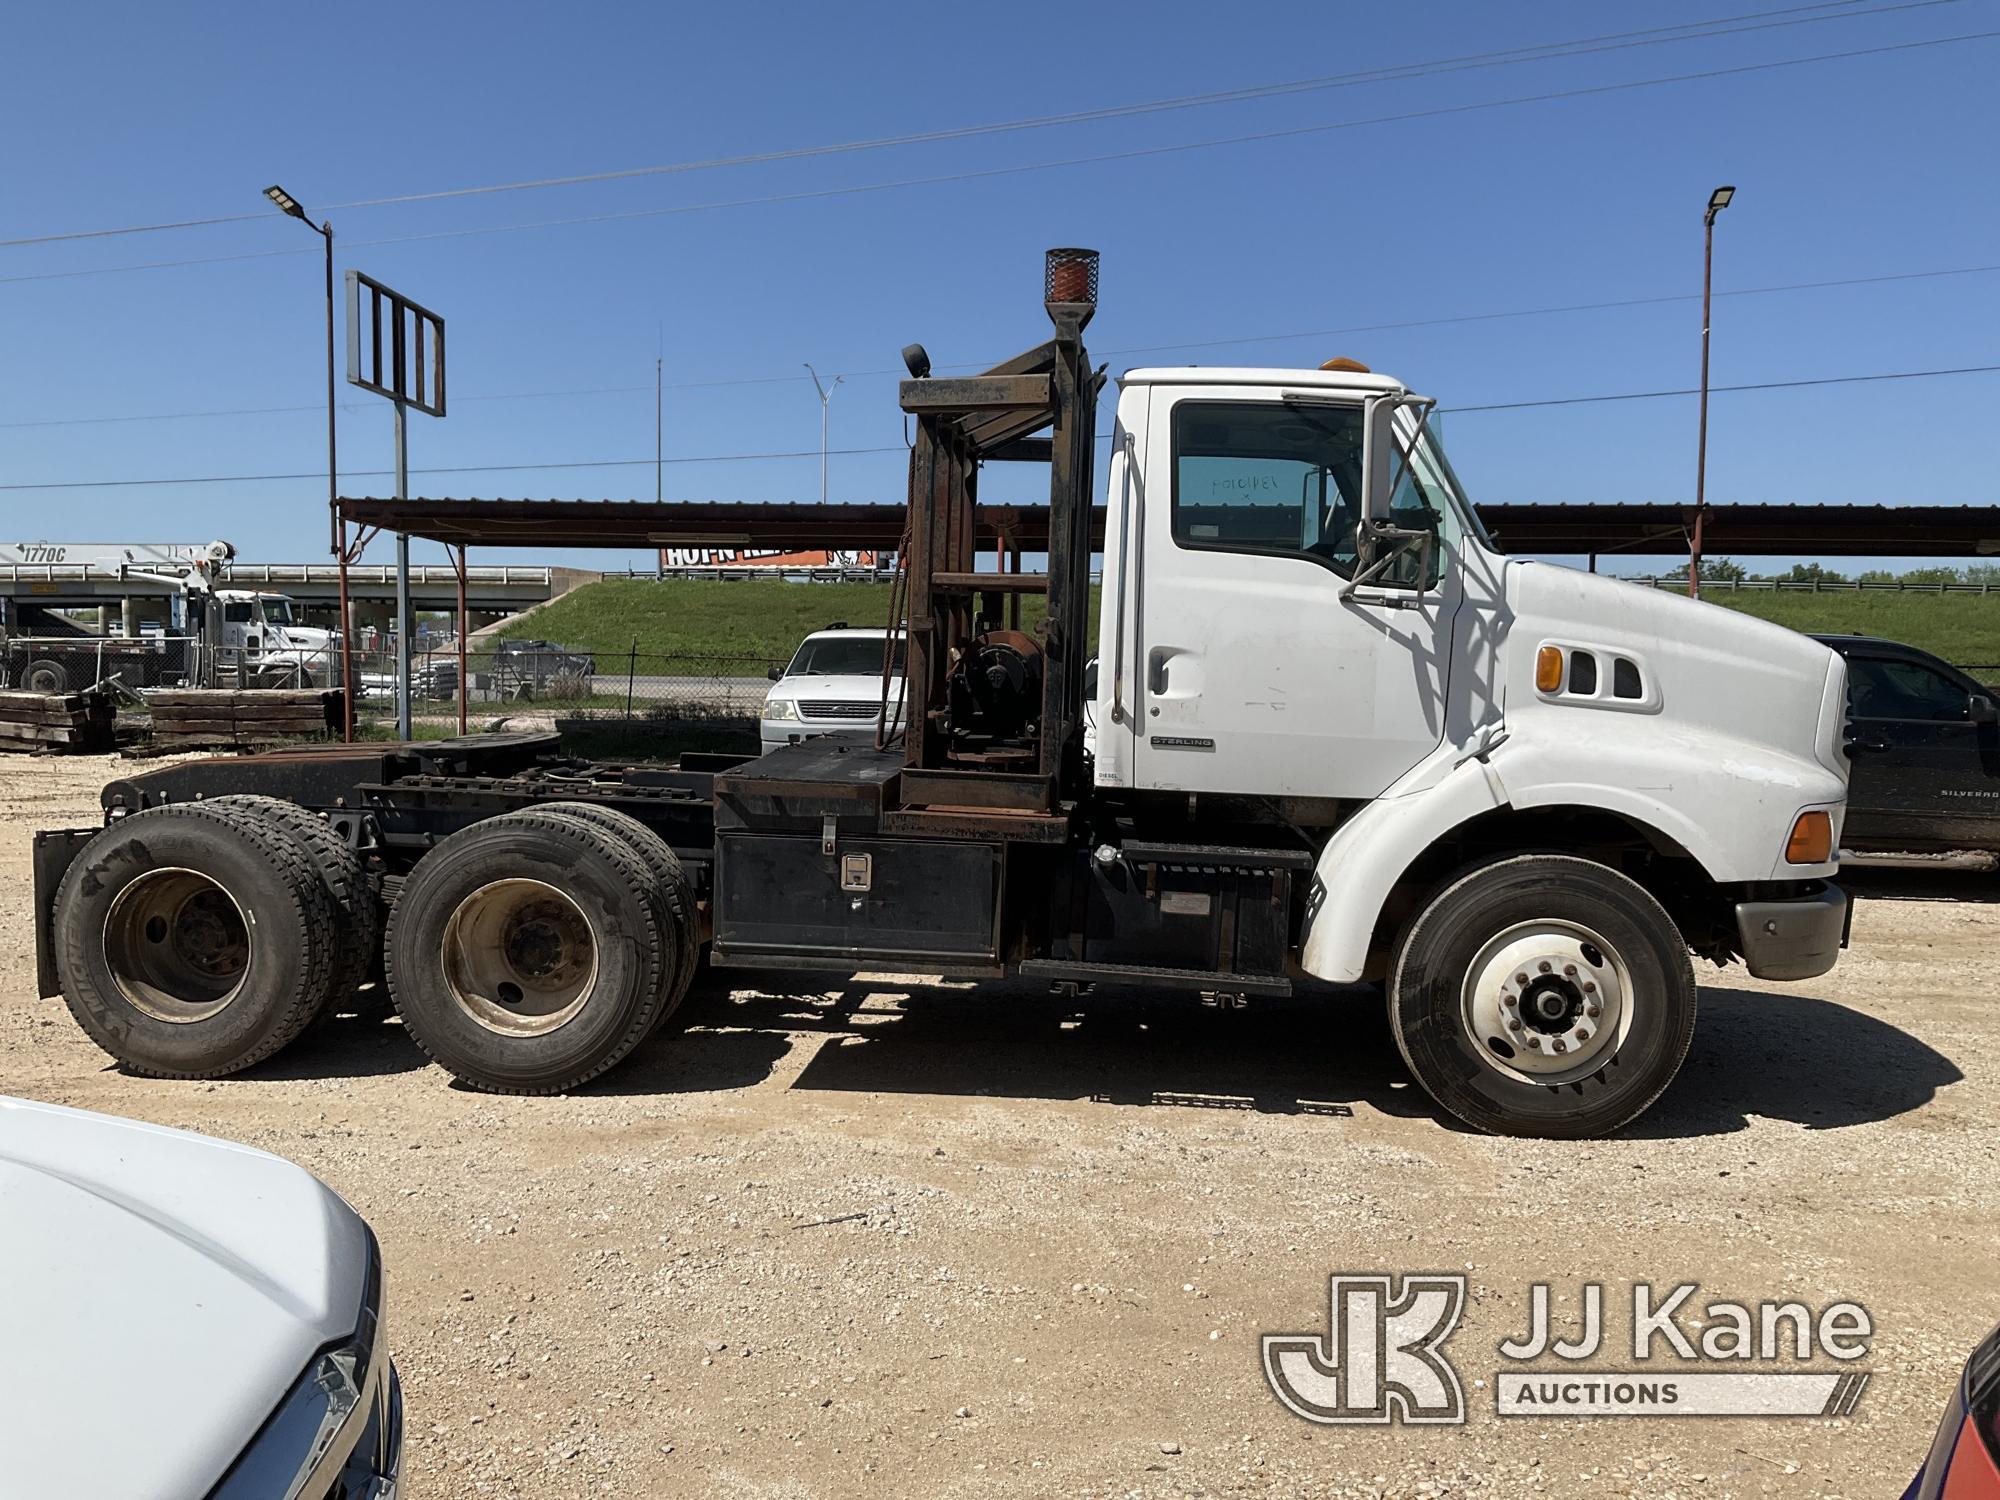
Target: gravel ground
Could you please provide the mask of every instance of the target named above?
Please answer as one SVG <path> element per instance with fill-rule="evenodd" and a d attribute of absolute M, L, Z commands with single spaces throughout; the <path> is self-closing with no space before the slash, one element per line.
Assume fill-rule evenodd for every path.
<path fill-rule="evenodd" d="M 0 764 L 0 917 L 24 937 L 0 963 L 0 1090 L 222 1135 L 282 1153 L 322 1175 L 375 1224 L 390 1266 L 392 1332 L 409 1399 L 408 1494 L 421 1497 L 640 1495 L 1888 1496 L 1918 1464 L 1960 1361 L 2000 1312 L 1993 1275 L 2000 1234 L 2000 1029 L 1994 1023 L 2000 882 L 1968 883 L 1956 904 L 1876 876 L 1856 914 L 1853 952 L 1823 981 L 1773 987 L 1710 969 L 1693 1055 L 1669 1095 L 1624 1138 L 1578 1145 L 1486 1139 L 1447 1128 L 1404 1077 L 1376 1003 L 1354 991 L 1223 1013 L 1165 999 L 1060 1001 L 1026 988 L 768 975 L 761 991 L 701 980 L 690 1025 L 570 1099 L 495 1099 L 453 1088 L 389 1020 L 340 1017 L 248 1076 L 208 1085 L 124 1077 L 76 1029 L 60 1001 L 33 997 L 28 851 L 35 827 L 89 824 L 112 761 L 9 758 Z M 1545 1278 L 1569 1290 L 1597 1278 L 1617 1306 L 1631 1281 L 1701 1282 L 1706 1297 L 1862 1301 L 1877 1325 L 1865 1398 L 1849 1420 L 1498 1420 L 1490 1400 L 1495 1342 L 1526 1327 L 1527 1285 Z M 1282 1410 L 1261 1378 L 1258 1334 L 1322 1330 L 1329 1271 L 1466 1270 L 1473 1297 L 1449 1349 L 1470 1386 L 1465 1428 L 1316 1428 Z"/>

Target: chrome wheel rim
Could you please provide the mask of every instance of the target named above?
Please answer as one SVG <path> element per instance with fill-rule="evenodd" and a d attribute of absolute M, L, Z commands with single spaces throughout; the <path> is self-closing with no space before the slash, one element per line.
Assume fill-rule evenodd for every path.
<path fill-rule="evenodd" d="M 483 885 L 461 901 L 447 922 L 443 942 L 444 976 L 453 999 L 467 1017 L 491 1032 L 516 1037 L 548 1035 L 573 1019 L 589 999 L 599 971 L 596 934 L 581 907 L 554 886 L 532 879 L 507 879 Z"/>
<path fill-rule="evenodd" d="M 224 887 L 198 871 L 173 866 L 145 872 L 119 892 L 107 914 L 103 937 L 104 962 L 120 994 L 132 1006 L 152 1018 L 173 1024 L 189 1024 L 209 1019 L 228 1007 L 244 991 L 255 950 L 251 927 L 240 906 Z"/>
<path fill-rule="evenodd" d="M 1513 925 L 1488 940 L 1468 968 L 1462 998 L 1461 1021 L 1477 1055 L 1491 1068 L 1519 1082 L 1557 1087 L 1594 1075 L 1615 1055 L 1632 1029 L 1634 1003 L 1632 980 L 1622 956 L 1599 934 L 1580 924 L 1548 918 Z"/>

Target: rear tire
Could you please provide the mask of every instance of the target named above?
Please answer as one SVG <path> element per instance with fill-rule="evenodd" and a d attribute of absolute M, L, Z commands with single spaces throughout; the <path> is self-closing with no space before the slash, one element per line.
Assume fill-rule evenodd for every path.
<path fill-rule="evenodd" d="M 342 838 L 322 815 L 278 798 L 254 794 L 236 794 L 210 799 L 208 805 L 239 808 L 251 816 L 278 825 L 295 836 L 306 848 L 334 906 L 336 925 L 336 948 L 328 1004 L 332 1009 L 352 1002 L 375 962 L 381 943 L 380 909 L 375 883 L 359 853 Z"/>
<path fill-rule="evenodd" d="M 1392 1032 L 1411 1073 L 1438 1104 L 1477 1130 L 1514 1136 L 1581 1138 L 1608 1134 L 1635 1119 L 1666 1089 L 1686 1056 L 1695 1024 L 1696 990 L 1687 947 L 1671 918 L 1648 891 L 1624 875 L 1588 860 L 1564 855 L 1530 855 L 1504 859 L 1460 873 L 1429 899 L 1406 929 L 1393 959 L 1388 994 Z"/>
<path fill-rule="evenodd" d="M 51 696 L 67 693 L 70 687 L 70 678 L 67 666 L 59 661 L 43 659 L 31 662 L 23 679 L 23 687 L 26 691 Z"/>
<path fill-rule="evenodd" d="M 683 1001 L 700 958 L 700 945 L 695 916 L 693 891 L 677 855 L 663 837 L 638 819 L 619 810 L 588 803 L 562 802 L 541 805 L 542 812 L 567 816 L 599 828 L 621 839 L 647 866 L 659 904 L 663 932 L 672 932 L 677 963 L 663 967 L 666 986 L 662 1010 L 653 1027 L 662 1026 Z"/>
<path fill-rule="evenodd" d="M 66 1003 L 77 1021 L 99 1046 L 133 1072 L 169 1078 L 211 1078 L 233 1073 L 270 1057 L 298 1036 L 326 1003 L 336 950 L 334 906 L 306 848 L 288 831 L 235 808 L 186 803 L 132 814 L 110 825 L 83 848 L 59 887 L 53 919 L 58 968 Z"/>
<path fill-rule="evenodd" d="M 418 862 L 391 911 L 385 949 L 388 984 L 407 1028 L 424 1052 L 471 1087 L 497 1093 L 550 1094 L 572 1089 L 613 1067 L 643 1039 L 663 1009 L 668 978 L 678 965 L 646 864 L 616 835 L 576 819 L 536 809 L 493 818 L 453 835 Z"/>

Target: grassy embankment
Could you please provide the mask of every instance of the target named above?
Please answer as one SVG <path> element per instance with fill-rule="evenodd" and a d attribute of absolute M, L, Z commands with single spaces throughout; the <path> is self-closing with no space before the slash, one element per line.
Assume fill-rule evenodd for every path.
<path fill-rule="evenodd" d="M 501 633 L 553 641 L 598 655 L 601 672 L 611 673 L 636 644 L 640 657 L 688 658 L 686 671 L 704 673 L 715 658 L 743 658 L 747 671 L 788 660 L 803 636 L 839 619 L 860 627 L 884 624 L 888 607 L 888 585 L 853 583 L 804 584 L 760 579 L 737 581 L 615 579 L 577 589 Z M 1735 591 L 1710 587 L 1705 598 L 1804 631 L 1848 631 L 1905 641 L 1954 662 L 1993 669 L 2000 664 L 2000 595 L 1833 591 Z M 1024 618 L 1031 624 L 1040 615 L 1041 599 L 1024 600 Z M 672 675 L 677 667 L 663 660 L 640 667 L 657 675 Z"/>
<path fill-rule="evenodd" d="M 623 673 L 622 663 L 636 647 L 641 675 L 706 674 L 718 659 L 743 659 L 745 675 L 758 675 L 764 666 L 788 662 L 805 635 L 839 621 L 857 627 L 880 627 L 888 622 L 889 585 L 868 583 L 790 583 L 773 578 L 735 581 L 614 579 L 581 587 L 502 629 L 500 635 L 558 642 L 567 649 L 594 653 L 601 677 Z M 1023 599 L 1023 627 L 1031 630 L 1043 613 L 1043 599 L 1032 595 Z"/>

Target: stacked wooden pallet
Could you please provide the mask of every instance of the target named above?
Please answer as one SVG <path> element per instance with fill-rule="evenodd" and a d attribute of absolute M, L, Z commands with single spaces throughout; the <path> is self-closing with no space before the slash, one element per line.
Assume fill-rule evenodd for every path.
<path fill-rule="evenodd" d="M 22 691 L 0 691 L 0 750 L 83 753 L 108 750 L 112 747 L 115 706 L 110 694 L 100 688 L 83 692 L 47 695 Z"/>
<path fill-rule="evenodd" d="M 152 720 L 152 740 L 155 748 L 243 747 L 291 739 L 324 737 L 341 723 L 341 695 L 338 690 L 210 689 L 174 689 L 147 694 Z"/>

